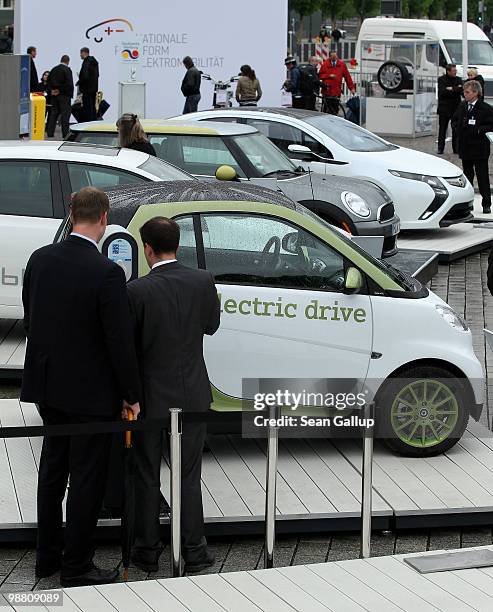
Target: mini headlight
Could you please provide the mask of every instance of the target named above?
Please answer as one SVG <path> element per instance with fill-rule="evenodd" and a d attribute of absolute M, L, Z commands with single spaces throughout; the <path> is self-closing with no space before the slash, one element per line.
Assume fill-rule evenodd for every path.
<path fill-rule="evenodd" d="M 370 217 L 371 211 L 368 205 L 364 199 L 358 195 L 352 192 L 345 191 L 341 193 L 341 200 L 344 205 L 354 214 L 361 217 L 365 218 Z"/>
<path fill-rule="evenodd" d="M 464 319 L 450 307 L 445 305 L 437 304 L 435 307 L 439 315 L 448 323 L 454 328 L 463 331 L 469 331 L 468 325 Z"/>

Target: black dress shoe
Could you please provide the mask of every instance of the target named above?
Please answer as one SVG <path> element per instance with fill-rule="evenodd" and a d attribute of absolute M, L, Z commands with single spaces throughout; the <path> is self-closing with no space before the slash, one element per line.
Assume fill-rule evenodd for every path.
<path fill-rule="evenodd" d="M 483 207 L 483 214 L 490 214 L 491 212 L 491 207 Z"/>
<path fill-rule="evenodd" d="M 201 555 L 189 559 L 185 558 L 184 573 L 196 573 L 202 571 L 207 568 L 212 566 L 215 562 L 215 556 L 213 552 L 206 548 Z"/>
<path fill-rule="evenodd" d="M 444 151 L 442 150 L 437 150 L 437 154 L 442 155 L 444 154 Z"/>
<path fill-rule="evenodd" d="M 105 584 L 110 583 L 114 583 L 118 577 L 119 573 L 117 569 L 111 570 L 102 569 L 94 567 L 90 570 L 83 574 L 75 576 L 60 576 L 60 582 L 62 587 L 88 586 Z"/>
<path fill-rule="evenodd" d="M 133 565 L 146 572 L 157 572 L 159 568 L 158 567 L 158 559 L 156 558 L 155 560 L 147 559 L 137 553 L 133 553 L 131 557 L 131 561 Z"/>
<path fill-rule="evenodd" d="M 40 565 L 36 564 L 35 568 L 35 572 L 36 578 L 40 579 L 47 578 L 59 571 L 61 567 L 61 562 L 56 564 L 48 565 Z"/>

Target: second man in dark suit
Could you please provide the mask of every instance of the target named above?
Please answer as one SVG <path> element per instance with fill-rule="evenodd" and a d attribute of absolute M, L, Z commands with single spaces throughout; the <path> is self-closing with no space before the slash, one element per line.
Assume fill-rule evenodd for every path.
<path fill-rule="evenodd" d="M 438 106 L 437 110 L 439 119 L 438 138 L 438 154 L 444 154 L 446 136 L 448 125 L 461 102 L 463 88 L 462 81 L 457 75 L 457 68 L 455 64 L 449 64 L 446 68 L 446 73 L 438 78 Z M 452 148 L 454 153 L 457 153 L 457 140 L 455 128 L 452 125 Z"/>
<path fill-rule="evenodd" d="M 146 259 L 152 271 L 147 275 L 128 284 L 128 291 L 143 385 L 143 416 L 147 419 L 166 417 L 169 408 L 181 408 L 184 412 L 207 411 L 212 401 L 211 390 L 203 354 L 203 336 L 215 334 L 220 322 L 220 307 L 213 277 L 207 271 L 185 267 L 176 261 L 180 232 L 176 222 L 163 217 L 156 217 L 146 222 L 140 230 Z M 159 518 L 160 500 L 160 466 L 164 443 L 162 431 L 139 431 L 135 436 L 137 467 L 136 489 L 137 517 L 133 562 L 145 571 L 156 571 L 161 550 Z M 182 528 L 183 554 L 186 572 L 199 571 L 213 564 L 214 556 L 208 551 L 204 533 L 201 485 L 202 453 L 206 435 L 206 424 L 199 422 L 188 423 L 184 420 L 182 434 Z"/>
<path fill-rule="evenodd" d="M 74 91 L 73 77 L 72 72 L 69 66 L 70 59 L 68 55 L 63 55 L 59 64 L 50 71 L 47 85 L 50 91 L 51 97 L 51 109 L 47 126 L 47 136 L 53 138 L 58 118 L 59 116 L 62 130 L 62 136 L 65 140 L 69 132 L 69 123 L 71 112 L 71 102 Z"/>
<path fill-rule="evenodd" d="M 79 74 L 79 79 L 77 84 L 82 95 L 83 121 L 92 121 L 96 119 L 96 98 L 98 90 L 99 80 L 99 64 L 95 57 L 91 56 L 89 48 L 83 47 L 80 51 L 80 56 L 82 63 Z"/>
<path fill-rule="evenodd" d="M 493 132 L 493 107 L 479 99 L 482 93 L 480 84 L 474 80 L 464 83 L 464 99 L 454 115 L 453 124 L 457 131 L 458 147 L 458 152 L 461 159 L 465 176 L 473 184 L 475 173 L 477 179 L 479 191 L 482 197 L 483 213 L 491 213 L 491 194 L 488 161 L 490 153 L 490 142 L 486 135 L 487 132 Z"/>
<path fill-rule="evenodd" d="M 26 268 L 23 289 L 24 320 L 27 342 L 21 394 L 22 401 L 37 403 L 44 425 L 76 424 L 99 421 L 111 421 L 121 417 L 124 407 L 130 407 L 136 416 L 139 412 L 139 379 L 123 270 L 99 252 L 97 246 L 106 229 L 109 204 L 106 194 L 93 187 L 85 187 L 73 197 L 71 209 L 73 232 L 65 241 L 40 248 L 32 254 Z M 94 566 L 92 541 L 105 489 L 111 434 L 89 434 L 44 437 L 39 469 L 37 507 L 38 515 L 38 537 L 36 571 L 39 578 L 47 577 L 61 569 L 61 586 L 77 586 L 113 582 L 118 575 L 116 570 L 103 570 Z M 69 479 L 70 483 L 67 496 L 65 537 L 62 541 L 62 504 Z"/>

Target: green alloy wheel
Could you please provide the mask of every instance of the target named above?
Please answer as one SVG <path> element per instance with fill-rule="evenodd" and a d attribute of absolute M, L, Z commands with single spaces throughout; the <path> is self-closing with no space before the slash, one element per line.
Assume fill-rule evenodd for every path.
<path fill-rule="evenodd" d="M 392 450 L 408 456 L 429 456 L 439 454 L 451 448 L 461 437 L 466 427 L 469 414 L 465 400 L 464 380 L 455 378 L 446 370 L 438 367 L 417 367 L 402 373 L 397 377 L 388 381 L 377 405 L 377 417 L 379 422 L 379 432 L 384 441 Z"/>

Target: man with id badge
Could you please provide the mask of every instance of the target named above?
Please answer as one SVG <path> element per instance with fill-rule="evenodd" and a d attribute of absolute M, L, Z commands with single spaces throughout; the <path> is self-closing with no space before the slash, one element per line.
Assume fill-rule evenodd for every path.
<path fill-rule="evenodd" d="M 480 84 L 476 81 L 468 81 L 463 85 L 464 100 L 457 109 L 452 122 L 457 131 L 459 157 L 461 158 L 464 173 L 468 180 L 473 184 L 475 173 L 477 179 L 478 187 L 482 200 L 483 213 L 491 213 L 491 193 L 489 177 L 488 159 L 490 154 L 490 141 L 486 134 L 493 131 L 493 107 L 480 99 L 482 92 Z"/>

